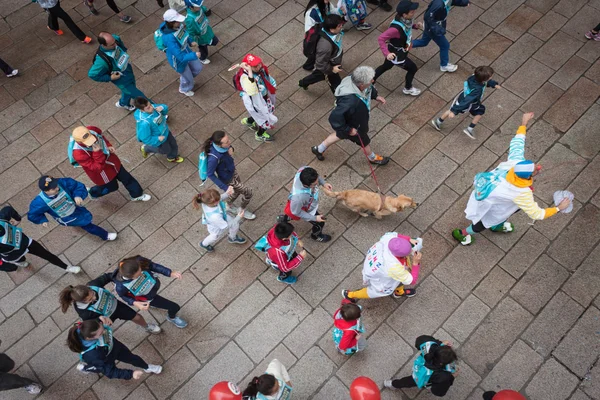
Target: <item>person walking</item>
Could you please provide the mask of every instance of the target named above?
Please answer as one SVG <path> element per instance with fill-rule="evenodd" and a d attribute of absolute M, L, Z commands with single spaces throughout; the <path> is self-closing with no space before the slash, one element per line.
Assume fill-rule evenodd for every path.
<path fill-rule="evenodd" d="M 526 127 L 529 121 L 534 117 L 534 113 L 525 113 L 522 118 L 522 122 L 510 143 L 509 152 L 507 161 L 500 163 L 493 171 L 480 173 L 475 176 L 474 187 L 465 210 L 466 218 L 473 223 L 466 228 L 453 230 L 452 236 L 463 245 L 470 245 L 474 240 L 473 235 L 489 229 L 494 232 L 509 233 L 514 231 L 514 225 L 506 220 L 521 208 L 532 220 L 542 220 L 551 217 L 559 212 L 572 208 L 571 201 L 565 198 L 553 207 L 543 209 L 536 203 L 533 193 L 533 177 L 539 173 L 541 166 L 536 166 L 534 162 L 525 159 L 525 147 Z"/>
<path fill-rule="evenodd" d="M 449 54 L 450 44 L 445 36 L 446 32 L 446 20 L 452 6 L 458 6 L 463 7 L 469 5 L 469 0 L 432 0 L 429 4 L 424 16 L 424 31 L 422 37 L 413 42 L 413 48 L 426 47 L 432 39 L 437 44 L 440 50 L 440 70 L 443 72 L 455 72 L 459 66 L 449 63 Z"/>
<path fill-rule="evenodd" d="M 93 216 L 87 208 L 83 207 L 83 202 L 88 196 L 88 192 L 84 184 L 71 178 L 60 178 L 56 179 L 46 175 L 39 178 L 38 185 L 41 191 L 31 202 L 27 216 L 29 221 L 35 224 L 42 224 L 44 227 L 48 227 L 48 220 L 45 214 L 50 214 L 60 225 L 81 227 L 85 231 L 106 241 L 114 241 L 117 237 L 117 233 L 109 233 L 104 229 L 92 223 Z"/>
<path fill-rule="evenodd" d="M 413 19 L 415 12 L 419 5 L 418 3 L 407 0 L 401 0 L 396 9 L 397 14 L 387 30 L 382 33 L 378 38 L 379 46 L 385 58 L 383 64 L 376 68 L 374 80 L 376 81 L 382 74 L 391 69 L 395 65 L 403 69 L 407 72 L 405 78 L 405 86 L 402 92 L 407 95 L 418 96 L 422 90 L 413 87 L 413 80 L 418 68 L 414 62 L 407 56 L 412 46 L 412 29 L 422 29 L 422 23 L 414 24 Z"/>
<path fill-rule="evenodd" d="M 131 104 L 132 98 L 141 97 L 148 98 L 136 86 L 136 82 L 132 66 L 130 63 L 130 57 L 124 44 L 120 36 L 101 31 L 98 36 L 99 47 L 94 58 L 93 63 L 88 72 L 88 77 L 93 80 L 99 82 L 112 82 L 121 92 L 121 97 L 115 105 L 118 108 L 123 108 L 129 111 L 135 110 L 135 106 Z"/>
<path fill-rule="evenodd" d="M 197 43 L 199 51 L 201 55 L 199 59 L 202 64 L 208 64 L 211 62 L 208 58 L 208 46 L 216 46 L 219 42 L 218 38 L 214 33 L 212 27 L 210 26 L 208 18 L 211 14 L 211 10 L 203 5 L 204 0 L 185 0 L 185 4 L 187 8 L 185 26 L 189 33 L 192 41 L 193 42 Z"/>
<path fill-rule="evenodd" d="M 179 92 L 189 97 L 193 96 L 194 78 L 202 71 L 202 63 L 200 59 L 203 55 L 198 51 L 193 51 L 190 46 L 196 47 L 197 43 L 193 42 L 184 25 L 185 17 L 173 9 L 168 9 L 163 16 L 164 21 L 159 29 L 162 35 L 162 43 L 166 50 L 166 54 L 167 60 L 172 68 L 180 75 L 180 83 Z"/>
<path fill-rule="evenodd" d="M 379 95 L 373 84 L 375 72 L 370 66 L 358 66 L 350 76 L 345 77 L 335 91 L 336 105 L 329 117 L 329 121 L 335 133 L 330 134 L 321 144 L 310 149 L 320 162 L 325 159 L 323 154 L 329 146 L 343 139 L 347 139 L 364 148 L 371 164 L 386 165 L 389 161 L 389 157 L 385 157 L 375 154 L 370 147 L 370 138 L 368 137 L 371 100 L 375 99 L 385 105 L 385 99 Z"/>
<path fill-rule="evenodd" d="M 306 91 L 310 85 L 321 81 L 326 80 L 332 92 L 335 93 L 335 89 L 339 86 L 341 79 L 339 74 L 342 70 L 342 63 L 343 51 L 342 47 L 343 31 L 342 31 L 345 21 L 341 16 L 333 14 L 326 16 L 316 45 L 315 68 L 311 74 L 300 80 L 298 85 Z"/>
<path fill-rule="evenodd" d="M 326 17 L 329 15 L 338 15 L 342 16 L 342 12 L 328 0 L 309 0 L 304 12 L 305 22 L 305 34 L 304 43 L 306 47 L 308 43 L 314 42 L 314 39 L 311 39 L 312 35 L 319 35 Z M 308 58 L 301 68 L 311 72 L 314 68 L 315 64 L 316 51 L 311 51 L 315 48 L 311 46 L 310 54 L 305 54 Z M 302 50 L 306 52 L 306 48 Z"/>
<path fill-rule="evenodd" d="M 152 196 L 143 193 L 143 190 L 136 179 L 124 168 L 111 143 L 103 136 L 100 128 L 92 126 L 79 126 L 73 130 L 68 147 L 69 160 L 74 167 L 82 167 L 90 179 L 95 185 L 87 191 L 92 199 L 101 197 L 117 190 L 119 181 L 124 185 L 128 192 L 132 201 L 149 201 Z"/>
<path fill-rule="evenodd" d="M 7 63 L 2 59 L 0 57 L 0 68 L 5 74 L 8 78 L 14 77 L 18 75 L 19 72 L 18 69 L 14 69 Z"/>
<path fill-rule="evenodd" d="M 126 15 L 119 9 L 114 0 L 106 0 L 107 5 L 119 18 L 121 22 L 128 23 L 132 21 L 132 19 L 130 16 Z M 94 0 L 83 0 L 83 3 L 87 6 L 89 10 L 92 15 L 98 15 L 99 13 L 93 4 Z"/>
<path fill-rule="evenodd" d="M 248 210 L 247 207 L 253 195 L 252 189 L 244 185 L 235 167 L 235 164 L 233 156 L 235 150 L 231 144 L 231 138 L 223 131 L 216 131 L 203 143 L 203 148 L 207 161 L 207 177 L 218 187 L 223 191 L 228 193 L 227 204 L 227 211 L 232 214 L 237 215 L 243 210 L 243 217 L 248 220 L 256 219 L 256 215 Z M 241 196 L 241 203 L 239 208 L 233 205 L 234 201 Z"/>
<path fill-rule="evenodd" d="M 67 265 L 57 256 L 50 252 L 37 241 L 28 237 L 17 224 L 21 221 L 21 217 L 12 206 L 8 205 L 0 209 L 0 257 L 2 262 L 0 264 L 0 271 L 10 272 L 15 271 L 19 268 L 26 268 L 31 266 L 24 256 L 28 253 L 39 257 L 63 269 L 67 272 L 77 274 L 82 269 L 78 266 Z"/>
<path fill-rule="evenodd" d="M 84 32 L 78 27 L 72 19 L 61 7 L 59 0 L 32 0 L 38 3 L 48 14 L 48 29 L 52 30 L 57 35 L 62 35 L 65 33 L 59 28 L 58 19 L 62 19 L 74 36 L 84 44 L 88 44 L 92 42 L 91 37 L 86 36 Z"/>
<path fill-rule="evenodd" d="M 271 400 L 290 400 L 292 393 L 292 385 L 290 381 L 290 377 L 286 368 L 278 359 L 274 359 L 269 364 L 265 373 L 258 377 L 253 377 L 242 395 L 244 399 Z"/>
<path fill-rule="evenodd" d="M 23 388 L 30 394 L 38 394 L 42 392 L 43 388 L 40 384 L 28 378 L 15 374 L 9 372 L 14 369 L 15 363 L 9 356 L 4 353 L 0 353 L 0 392 L 7 391 L 19 388 Z"/>
<path fill-rule="evenodd" d="M 184 161 L 183 157 L 179 156 L 177 142 L 174 135 L 170 131 L 167 123 L 168 113 L 168 106 L 165 104 L 153 104 L 144 97 L 137 97 L 134 102 L 137 109 L 134 114 L 136 122 L 136 134 L 138 141 L 143 143 L 141 146 L 141 152 L 144 159 L 148 157 L 148 153 L 157 153 L 166 155 L 168 161 L 174 163 L 180 163 Z"/>

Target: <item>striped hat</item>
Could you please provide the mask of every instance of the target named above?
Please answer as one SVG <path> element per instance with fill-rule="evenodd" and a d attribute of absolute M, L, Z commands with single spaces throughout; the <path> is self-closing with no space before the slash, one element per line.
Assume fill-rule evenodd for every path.
<path fill-rule="evenodd" d="M 514 168 L 515 175 L 521 178 L 527 179 L 530 178 L 535 169 L 535 165 L 532 161 L 528 160 L 524 160 L 516 164 Z"/>

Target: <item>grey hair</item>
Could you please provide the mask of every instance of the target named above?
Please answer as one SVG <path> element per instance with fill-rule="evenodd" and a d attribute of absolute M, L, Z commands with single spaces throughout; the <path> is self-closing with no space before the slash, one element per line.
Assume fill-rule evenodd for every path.
<path fill-rule="evenodd" d="M 375 71 L 372 67 L 368 66 L 359 66 L 351 73 L 351 77 L 352 81 L 355 85 L 369 85 L 375 76 Z"/>

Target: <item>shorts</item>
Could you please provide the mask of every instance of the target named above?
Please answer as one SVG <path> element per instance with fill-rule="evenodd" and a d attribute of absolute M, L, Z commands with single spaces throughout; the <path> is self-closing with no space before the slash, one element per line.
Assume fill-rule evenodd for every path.
<path fill-rule="evenodd" d="M 350 136 L 349 134 L 336 132 L 336 136 L 341 139 L 344 139 L 349 140 L 359 146 L 361 146 L 361 141 L 359 140 L 362 139 L 362 143 L 365 147 L 366 146 L 370 144 L 370 139 L 367 133 L 368 132 L 363 133 L 359 130 L 357 135 L 354 136 Z M 360 139 L 359 138 L 360 135 Z"/>
<path fill-rule="evenodd" d="M 117 319 L 128 321 L 132 320 L 137 316 L 137 312 L 128 306 L 124 303 L 117 301 L 117 306 L 110 318 L 113 322 Z"/>
<path fill-rule="evenodd" d="M 456 115 L 464 113 L 468 111 L 472 116 L 483 115 L 484 115 L 486 109 L 484 105 L 479 103 L 480 104 L 471 104 L 469 108 L 461 111 L 457 111 L 454 107 L 451 107 L 450 111 Z"/>

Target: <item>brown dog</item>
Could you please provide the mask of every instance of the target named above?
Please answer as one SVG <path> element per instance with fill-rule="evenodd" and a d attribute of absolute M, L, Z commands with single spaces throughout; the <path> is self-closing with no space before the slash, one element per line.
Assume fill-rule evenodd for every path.
<path fill-rule="evenodd" d="M 384 196 L 377 193 L 364 190 L 356 189 L 348 190 L 340 192 L 333 192 L 323 188 L 321 190 L 329 197 L 335 198 L 342 201 L 343 204 L 351 210 L 364 217 L 369 215 L 364 211 L 371 211 L 377 219 L 381 219 L 382 216 L 389 215 L 403 210 L 407 207 L 416 208 L 418 204 L 408 197 L 403 195 L 396 197 Z"/>

